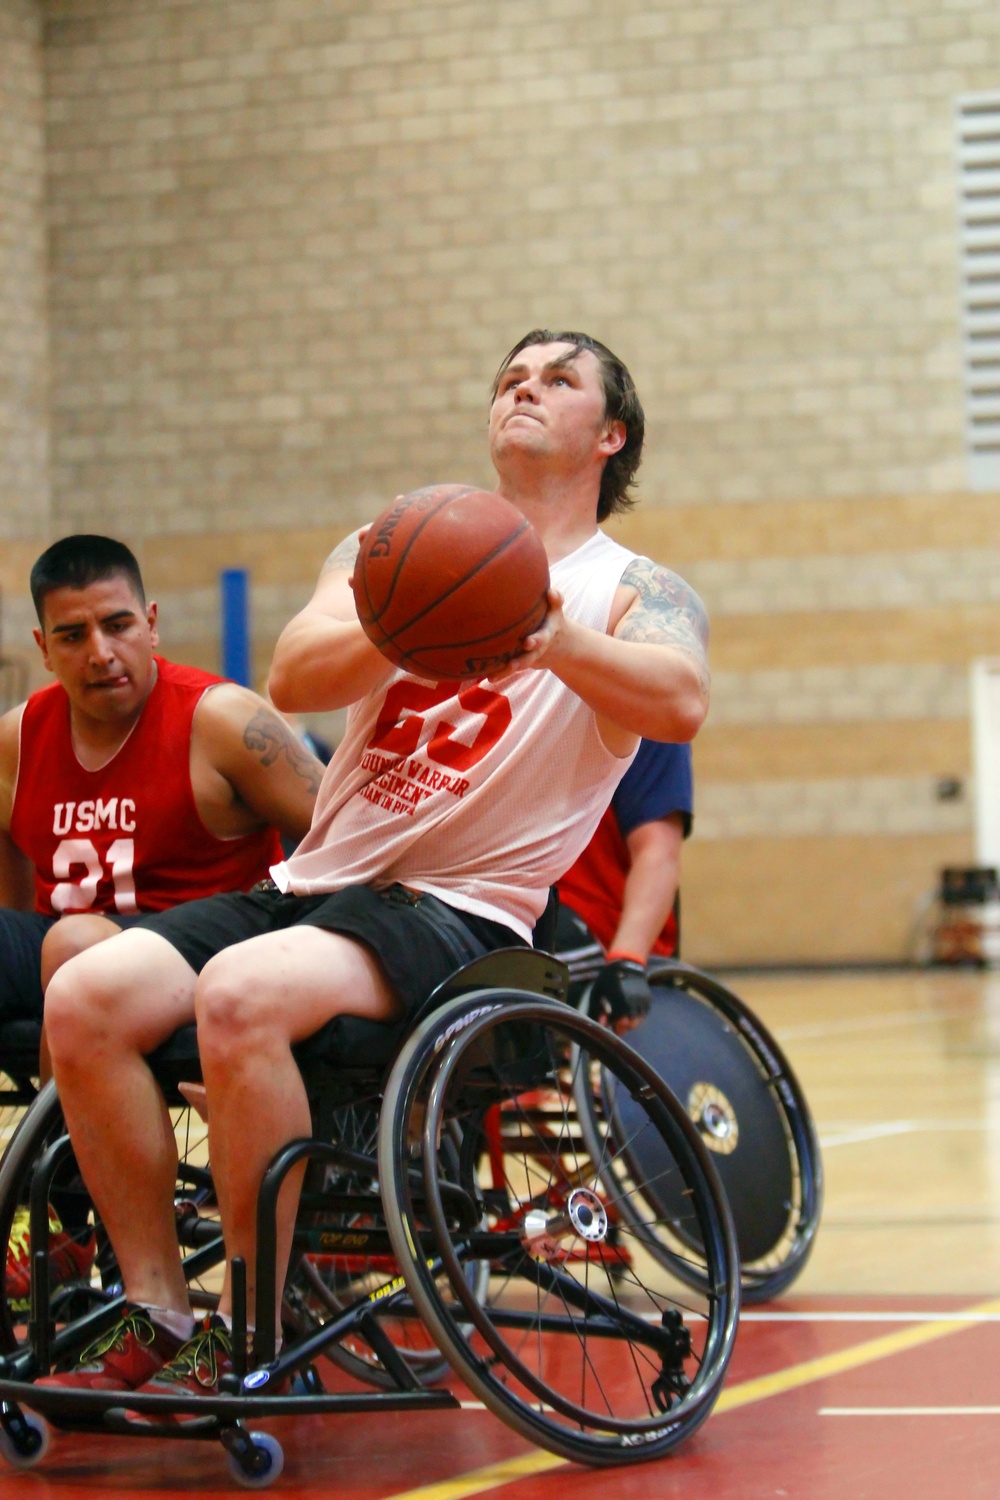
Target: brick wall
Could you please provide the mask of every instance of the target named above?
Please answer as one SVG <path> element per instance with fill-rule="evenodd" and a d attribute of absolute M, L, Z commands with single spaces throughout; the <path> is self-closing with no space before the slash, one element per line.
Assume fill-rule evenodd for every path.
<path fill-rule="evenodd" d="M 953 491 L 964 483 L 960 398 L 952 107 L 955 94 L 1000 82 L 1000 9 L 989 0 L 942 8 L 938 0 L 804 0 L 789 11 L 760 2 L 558 0 L 490 6 L 461 0 L 374 0 L 356 7 L 319 0 L 160 0 L 155 4 L 47 0 L 46 24 L 56 377 L 56 491 L 61 518 L 104 517 L 109 527 L 157 531 L 273 525 L 276 506 L 292 525 L 358 512 L 418 479 L 484 476 L 481 394 L 500 352 L 536 321 L 588 326 L 628 354 L 649 408 L 652 443 L 644 482 L 649 504 Z"/>
<path fill-rule="evenodd" d="M 34 0 L 0 0 L 0 538 L 8 540 L 43 531 L 48 523 L 49 492 L 47 460 L 49 431 L 45 273 L 43 100 L 40 10 Z M 0 563 L 0 586 L 11 588 L 16 581 Z"/>

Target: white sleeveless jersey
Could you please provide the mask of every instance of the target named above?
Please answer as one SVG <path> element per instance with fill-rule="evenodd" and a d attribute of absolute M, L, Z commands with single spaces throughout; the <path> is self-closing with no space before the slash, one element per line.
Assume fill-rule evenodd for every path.
<path fill-rule="evenodd" d="M 434 895 L 456 908 L 502 922 L 527 939 L 546 902 L 549 888 L 581 854 L 633 757 L 615 758 L 601 742 L 594 712 L 550 671 L 530 669 L 502 683 L 432 683 L 400 671 L 350 708 L 345 736 L 323 777 L 311 829 L 292 857 L 271 871 L 280 888 L 303 896 L 362 884 L 381 888 L 397 882 Z M 634 555 L 599 531 L 551 569 L 552 586 L 563 595 L 566 616 L 599 631 L 606 631 L 615 590 Z"/>

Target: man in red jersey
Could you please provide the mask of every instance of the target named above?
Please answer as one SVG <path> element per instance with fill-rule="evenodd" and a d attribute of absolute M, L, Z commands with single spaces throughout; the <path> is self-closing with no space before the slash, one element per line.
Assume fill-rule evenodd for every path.
<path fill-rule="evenodd" d="M 43 985 L 63 960 L 148 914 L 220 890 L 250 889 L 281 857 L 278 831 L 298 839 L 308 830 L 322 769 L 280 717 L 253 692 L 202 671 L 157 658 L 156 604 L 147 603 L 137 561 L 125 546 L 108 538 L 78 534 L 58 541 L 37 559 L 30 578 L 39 624 L 35 637 L 54 682 L 0 719 L 0 1020 L 42 1019 Z M 26 1256 L 15 1256 L 27 1282 Z"/>
<path fill-rule="evenodd" d="M 595 962 L 606 960 L 595 982 L 593 997 L 620 1029 L 639 1023 L 651 1000 L 644 969 L 649 957 L 673 957 L 678 951 L 678 930 L 675 907 L 679 884 L 681 845 L 691 831 L 693 807 L 691 746 L 643 740 L 586 849 L 557 883 L 560 899 L 556 948 L 571 973 L 593 973 Z"/>

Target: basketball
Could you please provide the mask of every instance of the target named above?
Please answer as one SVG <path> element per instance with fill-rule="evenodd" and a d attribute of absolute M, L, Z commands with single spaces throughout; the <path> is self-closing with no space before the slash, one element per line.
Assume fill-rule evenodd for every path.
<path fill-rule="evenodd" d="M 427 487 L 401 497 L 377 517 L 364 537 L 352 579 L 359 620 L 370 640 L 397 666 L 428 679 L 465 679 L 490 676 L 522 653 L 524 639 L 539 627 L 546 616 L 549 575 L 546 553 L 535 529 L 515 507 L 497 495 L 461 484 Z"/>

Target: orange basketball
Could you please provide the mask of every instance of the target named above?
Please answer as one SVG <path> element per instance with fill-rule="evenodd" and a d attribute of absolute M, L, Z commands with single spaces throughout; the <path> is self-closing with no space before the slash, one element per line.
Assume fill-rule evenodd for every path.
<path fill-rule="evenodd" d="M 362 543 L 352 581 L 359 619 L 368 637 L 396 666 L 429 679 L 465 679 L 489 676 L 522 653 L 524 639 L 540 626 L 547 612 L 548 563 L 540 537 L 520 511 L 496 494 L 452 483 L 420 489 L 398 499 L 373 522 Z"/>

